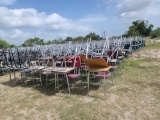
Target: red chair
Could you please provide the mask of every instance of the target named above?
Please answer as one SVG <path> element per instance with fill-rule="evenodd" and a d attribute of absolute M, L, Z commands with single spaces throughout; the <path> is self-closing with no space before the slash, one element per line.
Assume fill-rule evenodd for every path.
<path fill-rule="evenodd" d="M 68 74 L 68 78 L 70 78 L 74 79 L 79 77 L 80 75 L 81 61 L 81 57 L 79 56 L 75 56 L 75 57 L 71 59 L 72 63 L 72 67 L 75 67 L 76 69 L 73 74 Z"/>

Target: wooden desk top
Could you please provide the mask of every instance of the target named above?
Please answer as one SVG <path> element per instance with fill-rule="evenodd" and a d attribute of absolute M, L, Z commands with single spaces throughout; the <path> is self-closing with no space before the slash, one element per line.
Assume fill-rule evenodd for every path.
<path fill-rule="evenodd" d="M 46 67 L 42 66 L 31 66 L 27 69 L 33 70 L 37 70 L 44 69 Z"/>
<path fill-rule="evenodd" d="M 48 72 L 62 73 L 68 73 L 76 68 L 73 67 L 65 67 L 67 68 L 63 67 L 58 68 L 60 67 L 52 68 L 54 67 L 49 67 L 45 69 L 42 70 Z"/>
<path fill-rule="evenodd" d="M 88 68 L 85 70 L 92 72 L 102 72 L 109 71 L 111 67 L 109 66 L 110 67 L 102 68 Z"/>

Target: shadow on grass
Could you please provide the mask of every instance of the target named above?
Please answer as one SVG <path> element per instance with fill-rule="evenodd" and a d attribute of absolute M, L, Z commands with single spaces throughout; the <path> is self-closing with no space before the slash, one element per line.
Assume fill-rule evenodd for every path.
<path fill-rule="evenodd" d="M 55 83 L 53 82 L 48 84 L 47 88 L 46 85 L 46 81 L 44 80 L 42 81 L 42 85 L 39 83 L 41 82 L 35 81 L 35 83 L 33 83 L 33 80 L 29 80 L 26 85 L 24 82 L 24 79 L 22 83 L 21 84 L 21 79 L 19 78 L 15 78 L 17 79 L 12 79 L 8 81 L 7 81 L 0 83 L 6 86 L 13 87 L 13 88 L 16 87 L 23 87 L 24 89 L 27 88 L 32 88 L 38 91 L 43 94 L 50 96 L 54 95 L 59 92 L 64 94 L 68 94 L 69 96 L 68 86 L 66 82 L 66 80 L 60 81 L 63 82 L 59 84 L 63 84 L 60 88 L 59 86 L 59 90 L 58 92 L 58 88 L 55 92 Z M 88 94 L 88 87 L 87 80 L 84 80 L 81 84 L 81 81 L 79 80 L 75 82 L 74 80 L 69 80 L 70 83 L 71 95 L 80 95 L 84 96 Z M 90 81 L 90 91 L 95 90 L 95 91 L 99 89 L 100 85 L 100 80 L 95 78 L 91 78 Z"/>

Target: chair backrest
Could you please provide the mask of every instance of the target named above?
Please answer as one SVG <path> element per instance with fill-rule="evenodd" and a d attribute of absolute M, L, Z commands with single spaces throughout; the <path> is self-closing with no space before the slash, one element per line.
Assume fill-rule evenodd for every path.
<path fill-rule="evenodd" d="M 31 61 L 31 65 L 34 66 L 36 66 L 36 64 L 37 66 L 36 61 Z"/>
<path fill-rule="evenodd" d="M 47 64 L 49 67 L 54 67 L 55 66 L 53 60 L 51 59 L 50 58 Z"/>
<path fill-rule="evenodd" d="M 72 60 L 72 63 L 73 67 L 80 68 L 81 68 L 81 57 L 80 56 L 76 56 L 70 60 Z"/>

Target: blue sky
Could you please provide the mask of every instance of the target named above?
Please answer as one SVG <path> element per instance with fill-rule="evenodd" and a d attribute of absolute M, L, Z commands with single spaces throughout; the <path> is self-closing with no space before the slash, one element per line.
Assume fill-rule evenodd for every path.
<path fill-rule="evenodd" d="M 9 43 L 18 45 L 23 43 L 26 39 L 36 37 L 42 38 L 46 41 L 55 39 L 60 38 L 65 38 L 68 36 L 75 37 L 80 36 L 84 36 L 90 33 L 90 32 L 94 32 L 102 37 L 102 30 L 109 36 L 115 36 L 124 34 L 128 29 L 132 22 L 136 20 L 147 20 L 154 25 L 154 29 L 160 26 L 160 0 L 0 0 L 0 38 L 8 41 Z"/>

